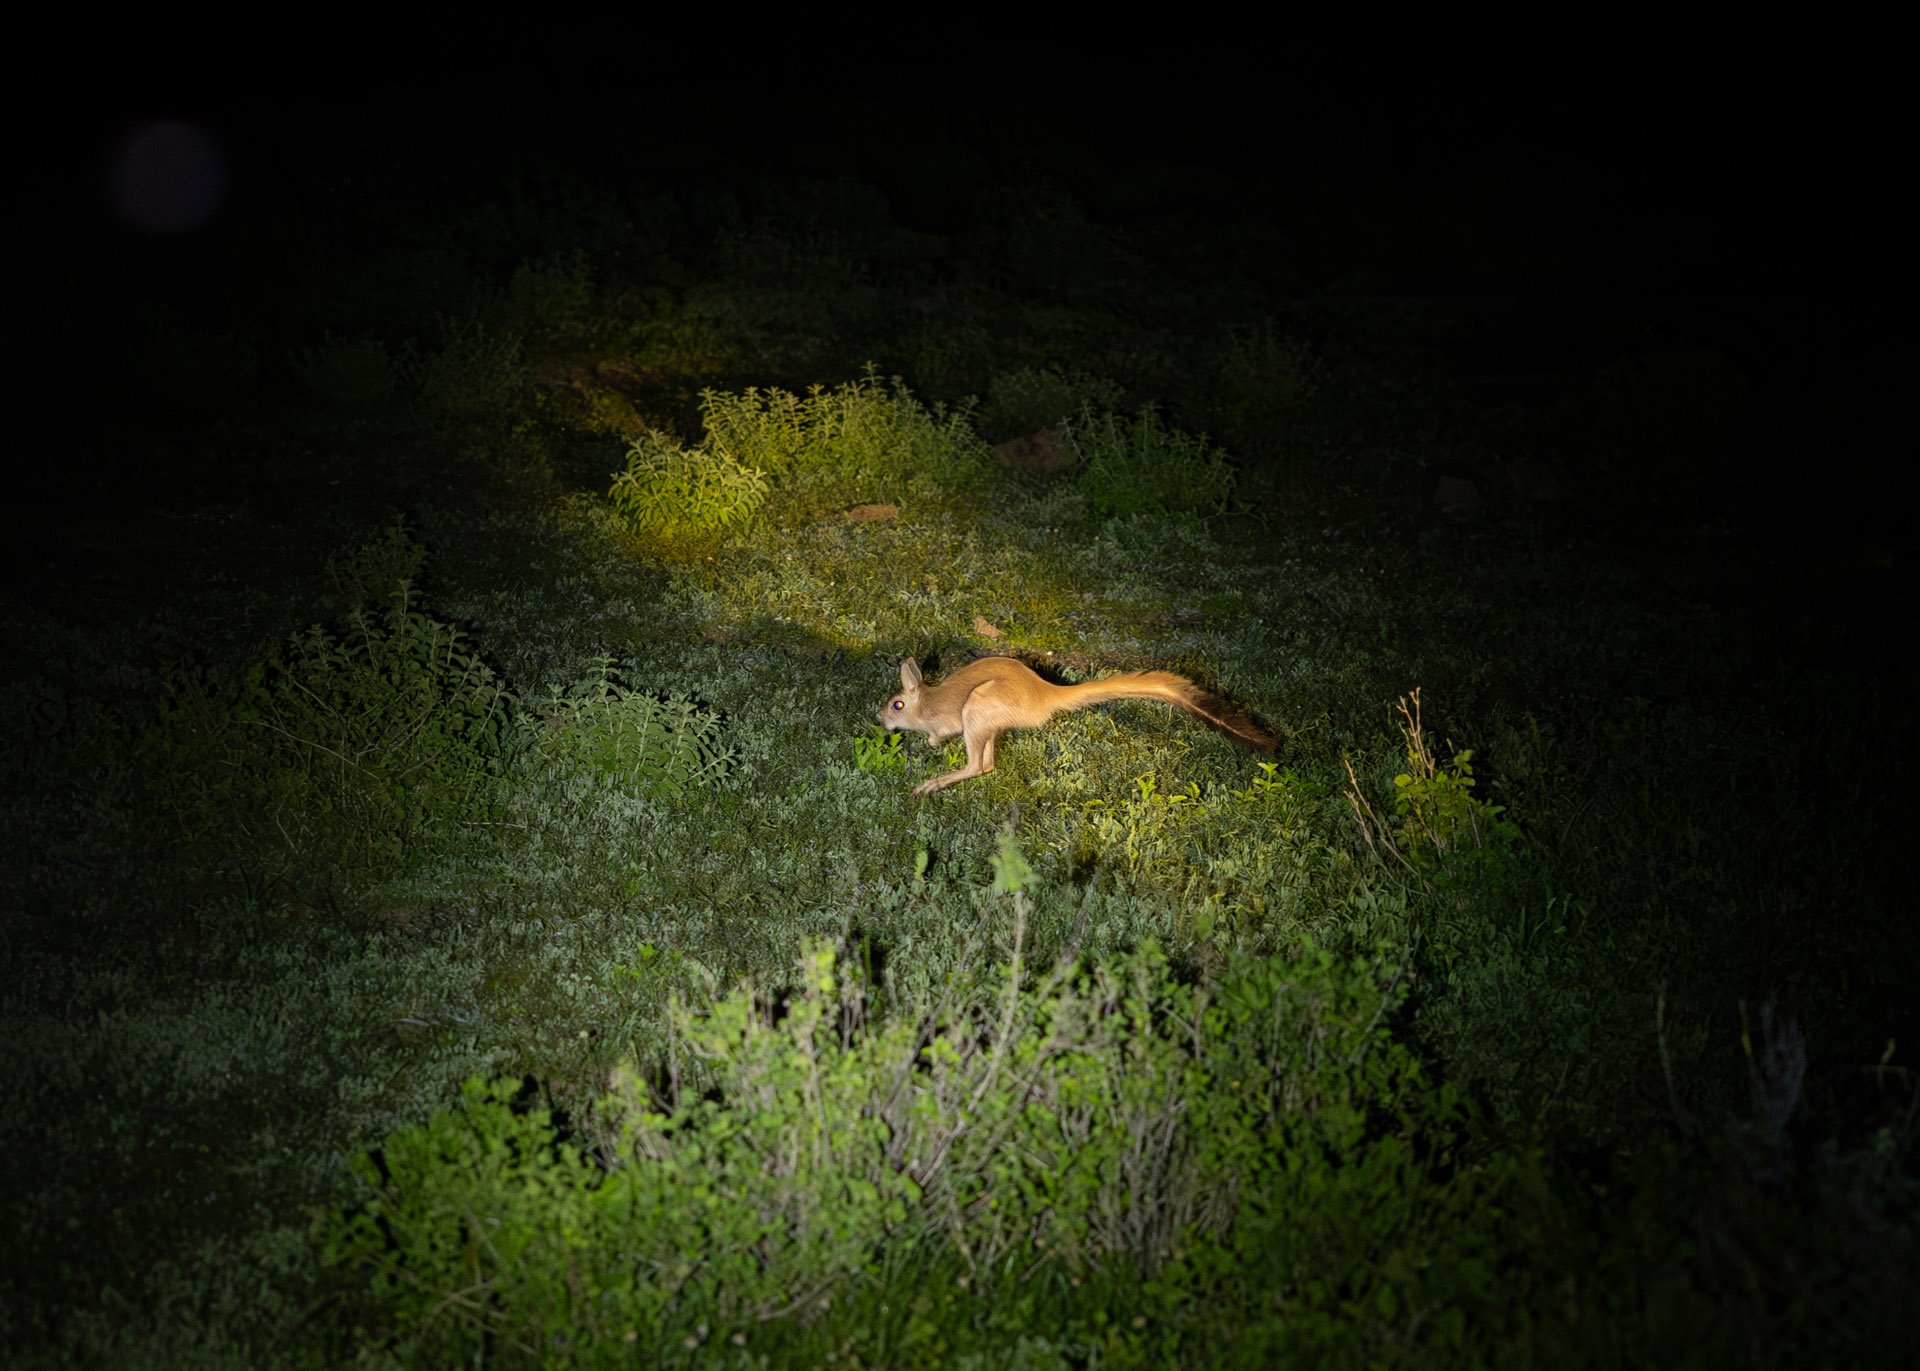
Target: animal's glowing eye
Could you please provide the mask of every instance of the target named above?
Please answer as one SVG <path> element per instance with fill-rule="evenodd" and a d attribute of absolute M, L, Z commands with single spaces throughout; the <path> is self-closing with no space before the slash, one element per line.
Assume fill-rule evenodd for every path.
<path fill-rule="evenodd" d="M 896 699 L 891 702 L 891 708 L 897 711 L 903 708 L 904 703 L 901 699 Z"/>

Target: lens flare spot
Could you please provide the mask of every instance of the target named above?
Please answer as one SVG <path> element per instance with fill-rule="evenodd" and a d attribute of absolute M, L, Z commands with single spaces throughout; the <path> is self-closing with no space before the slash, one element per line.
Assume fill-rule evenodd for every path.
<path fill-rule="evenodd" d="M 207 222 L 226 199 L 229 178 L 227 159 L 218 139 L 205 128 L 185 121 L 168 119 L 149 122 L 130 133 L 119 148 L 112 167 L 111 192 L 115 210 L 130 227 L 151 234 L 175 234 L 193 231 Z"/>

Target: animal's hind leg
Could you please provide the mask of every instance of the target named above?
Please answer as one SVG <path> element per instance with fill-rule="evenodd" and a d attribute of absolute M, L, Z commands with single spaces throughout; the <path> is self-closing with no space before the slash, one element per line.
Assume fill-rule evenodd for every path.
<path fill-rule="evenodd" d="M 924 795 L 966 779 L 989 773 L 994 769 L 996 734 L 987 730 L 977 718 L 970 717 L 963 710 L 963 717 L 966 721 L 964 735 L 967 753 L 967 763 L 961 769 L 932 778 L 916 787 L 914 795 Z"/>

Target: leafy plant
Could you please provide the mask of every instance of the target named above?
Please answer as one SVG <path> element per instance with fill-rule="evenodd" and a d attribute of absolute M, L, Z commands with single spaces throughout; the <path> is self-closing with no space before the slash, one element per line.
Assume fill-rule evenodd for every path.
<path fill-rule="evenodd" d="M 553 338 L 580 332 L 589 317 L 593 300 L 593 272 L 586 254 L 578 249 L 550 254 L 519 264 L 508 287 L 505 305 L 517 329 L 530 337 Z"/>
<path fill-rule="evenodd" d="M 907 763 L 902 734 L 875 728 L 853 740 L 854 765 L 860 771 L 872 774 L 886 774 L 905 770 Z"/>
<path fill-rule="evenodd" d="M 1416 865 L 1436 866 L 1456 857 L 1492 863 L 1503 858 L 1520 834 L 1517 826 L 1502 818 L 1506 807 L 1476 798 L 1471 749 L 1453 750 L 1448 763 L 1439 764 L 1428 743 L 1420 720 L 1420 694 L 1418 687 L 1398 701 L 1410 769 L 1395 776 L 1394 813 L 1399 820 L 1403 846 Z"/>
<path fill-rule="evenodd" d="M 1184 981 L 1152 947 L 1101 968 L 1058 967 L 1028 983 L 1022 942 L 1033 875 L 1009 836 L 1001 840 L 993 888 L 1011 919 L 1008 965 L 914 1014 L 869 1018 L 869 988 L 829 944 L 811 946 L 784 996 L 744 989 L 702 1007 L 675 1007 L 677 1052 L 663 1077 L 624 1070 L 582 1134 L 556 1137 L 554 1118 L 516 1082 L 469 1082 L 461 1108 L 390 1136 L 378 1155 L 355 1162 L 364 1203 L 320 1218 L 316 1234 L 326 1262 L 359 1272 L 368 1330 L 420 1360 L 463 1360 L 487 1342 L 527 1362 L 612 1355 L 623 1347 L 792 1339 L 876 1282 L 908 1296 L 930 1265 L 990 1288 L 1014 1272 L 1064 1287 L 1116 1275 L 1190 1283 L 1245 1243 L 1285 1245 L 1288 1258 L 1263 1267 L 1307 1308 L 1327 1305 L 1326 1287 L 1305 1276 L 1321 1261 L 1345 1262 L 1341 1224 L 1269 1221 L 1325 1206 L 1374 1213 L 1371 1241 L 1391 1241 L 1415 1193 L 1477 1187 L 1474 1177 L 1435 1182 L 1396 1129 L 1373 1122 L 1419 1108 L 1427 1147 L 1442 1150 L 1460 1118 L 1446 1091 L 1422 1105 L 1418 1066 L 1381 1026 L 1401 992 L 1372 969 L 1313 950 L 1299 962 L 1237 961 L 1210 987 Z M 1419 1265 L 1351 1272 L 1368 1299 L 1412 1299 L 1426 1280 Z"/>
<path fill-rule="evenodd" d="M 1123 799 L 1081 798 L 1047 807 L 1036 820 L 1036 838 L 1066 855 L 1072 866 L 1098 869 L 1123 888 L 1157 895 L 1183 911 L 1192 935 L 1244 948 L 1269 947 L 1333 897 L 1347 893 L 1329 840 L 1316 830 L 1315 787 L 1271 763 L 1260 763 L 1258 775 L 1244 788 L 1205 790 L 1197 781 L 1165 792 L 1152 772 L 1135 777 L 1133 794 Z"/>
<path fill-rule="evenodd" d="M 1386 855 L 1424 877 L 1436 874 L 1457 874 L 1472 866 L 1492 875 L 1501 872 L 1521 833 L 1516 825 L 1502 817 L 1506 807 L 1476 798 L 1471 749 L 1455 750 L 1447 763 L 1441 764 L 1431 750 L 1420 719 L 1420 692 L 1418 687 L 1397 701 L 1409 769 L 1394 776 L 1393 823 L 1388 825 L 1365 797 L 1350 759 L 1346 763 L 1348 779 L 1347 799 L 1363 837 L 1378 854 Z"/>
<path fill-rule="evenodd" d="M 1132 420 L 1086 408 L 1065 429 L 1085 466 L 1079 481 L 1091 505 L 1099 512 L 1122 515 L 1182 512 L 1217 513 L 1225 508 L 1234 484 L 1233 470 L 1217 449 L 1211 449 L 1206 440 L 1163 425 L 1154 406 L 1148 405 Z"/>
<path fill-rule="evenodd" d="M 631 441 L 625 470 L 615 475 L 609 497 L 612 504 L 640 532 L 670 540 L 713 537 L 746 523 L 762 504 L 768 488 L 761 471 L 710 448 L 687 449 L 665 435 L 650 432 Z"/>
<path fill-rule="evenodd" d="M 1214 352 L 1206 375 L 1199 379 L 1208 419 L 1235 443 L 1272 442 L 1274 429 L 1285 424 L 1314 398 L 1321 386 L 1321 364 L 1305 341 L 1278 332 L 1271 318 L 1252 326 L 1232 328 Z"/>
<path fill-rule="evenodd" d="M 445 340 L 437 350 L 425 353 L 410 344 L 403 352 L 399 365 L 400 376 L 414 387 L 422 402 L 432 413 L 455 420 L 474 420 L 497 416 L 514 405 L 524 374 L 521 339 L 515 334 L 491 328 L 475 316 L 447 323 Z"/>
<path fill-rule="evenodd" d="M 777 479 L 788 474 L 824 482 L 830 490 L 874 498 L 903 496 L 916 487 L 966 488 L 978 485 L 989 469 L 987 449 L 971 428 L 967 411 L 923 406 L 897 377 L 885 384 L 870 367 L 863 378 L 832 388 L 816 385 L 803 397 L 774 388 L 729 394 L 709 390 L 701 393 L 707 450 L 739 464 L 767 471 Z"/>
<path fill-rule="evenodd" d="M 512 697 L 459 629 L 426 613 L 406 573 L 417 569 L 424 553 L 398 527 L 335 566 L 335 579 L 349 604 L 338 628 L 316 625 L 291 638 L 236 682 L 218 674 L 182 669 L 169 674 L 161 706 L 138 748 L 157 795 L 188 842 L 241 843 L 257 858 L 276 852 L 279 861 L 326 859 L 349 867 L 388 866 L 412 851 L 427 832 L 480 816 L 491 802 L 514 706 Z M 401 572 L 385 585 L 387 608 L 373 608 L 370 580 Z"/>
<path fill-rule="evenodd" d="M 706 447 L 722 458 L 743 466 L 779 473 L 813 462 L 809 451 L 815 444 L 813 409 L 808 400 L 776 387 L 749 387 L 738 393 L 704 390 L 700 396 Z"/>
<path fill-rule="evenodd" d="M 530 702 L 535 767 L 589 772 L 649 798 L 668 798 L 692 787 L 714 785 L 737 759 L 736 751 L 722 740 L 720 716 L 685 696 L 648 694 L 624 683 L 611 658 L 602 656 L 586 676 L 569 687 Z"/>
<path fill-rule="evenodd" d="M 398 587 L 416 585 L 426 565 L 427 549 L 409 533 L 404 520 L 396 519 L 377 537 L 329 558 L 326 570 L 342 614 L 381 601 Z"/>
<path fill-rule="evenodd" d="M 485 802 L 498 766 L 511 698 L 457 627 L 439 622 L 418 608 L 416 591 L 404 583 L 394 588 L 384 614 L 356 608 L 340 633 L 317 626 L 296 637 L 249 677 L 236 717 L 263 739 L 276 782 L 268 817 L 295 851 L 348 838 L 357 852 L 398 858 L 426 828 L 470 815 Z"/>

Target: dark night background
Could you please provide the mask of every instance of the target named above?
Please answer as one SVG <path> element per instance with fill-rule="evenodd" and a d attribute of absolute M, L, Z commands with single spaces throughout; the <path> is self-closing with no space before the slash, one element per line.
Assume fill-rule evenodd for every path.
<path fill-rule="evenodd" d="M 611 85 L 596 67 L 540 58 L 509 81 L 367 74 L 326 87 L 130 71 L 18 137 L 15 226 L 24 241 L 8 319 L 20 390 L 36 430 L 85 460 L 15 461 L 24 520 L 10 561 L 26 574 L 77 502 L 135 519 L 154 482 L 227 479 L 159 459 L 112 425 L 151 425 L 154 407 L 102 343 L 156 301 L 210 326 L 277 312 L 290 339 L 316 324 L 347 331 L 377 309 L 365 300 L 318 299 L 353 253 L 446 230 L 462 210 L 601 188 L 743 189 L 786 181 L 846 179 L 877 187 L 898 224 L 960 245 L 994 210 L 1041 190 L 1064 189 L 1143 273 L 1140 311 L 1280 312 L 1317 339 L 1403 349 L 1430 373 L 1523 404 L 1621 357 L 1686 354 L 1727 370 L 1742 390 L 1739 436 L 1702 471 L 1637 470 L 1582 498 L 1621 519 L 1684 495 L 1701 516 L 1727 515 L 1786 562 L 1900 539 L 1899 449 L 1884 423 L 1909 368 L 1892 96 L 1882 81 L 1674 50 L 1650 59 L 1595 57 L 1593 70 L 1532 70 L 1500 62 L 1427 75 L 1337 50 L 1284 56 L 1242 95 L 1231 78 L 1116 102 L 1075 87 L 1044 95 L 936 80 L 925 96 L 902 86 L 857 95 L 822 94 L 813 82 L 724 97 L 695 82 Z M 208 223 L 187 233 L 140 234 L 110 208 L 112 164 L 127 135 L 154 118 L 184 118 L 210 133 L 226 183 Z M 1362 300 L 1376 296 L 1466 304 L 1372 340 Z M 1892 576 L 1812 612 L 1855 614 Z M 1888 607 L 1874 600 L 1866 635 Z M 1791 575 L 1768 592 L 1793 596 Z"/>

